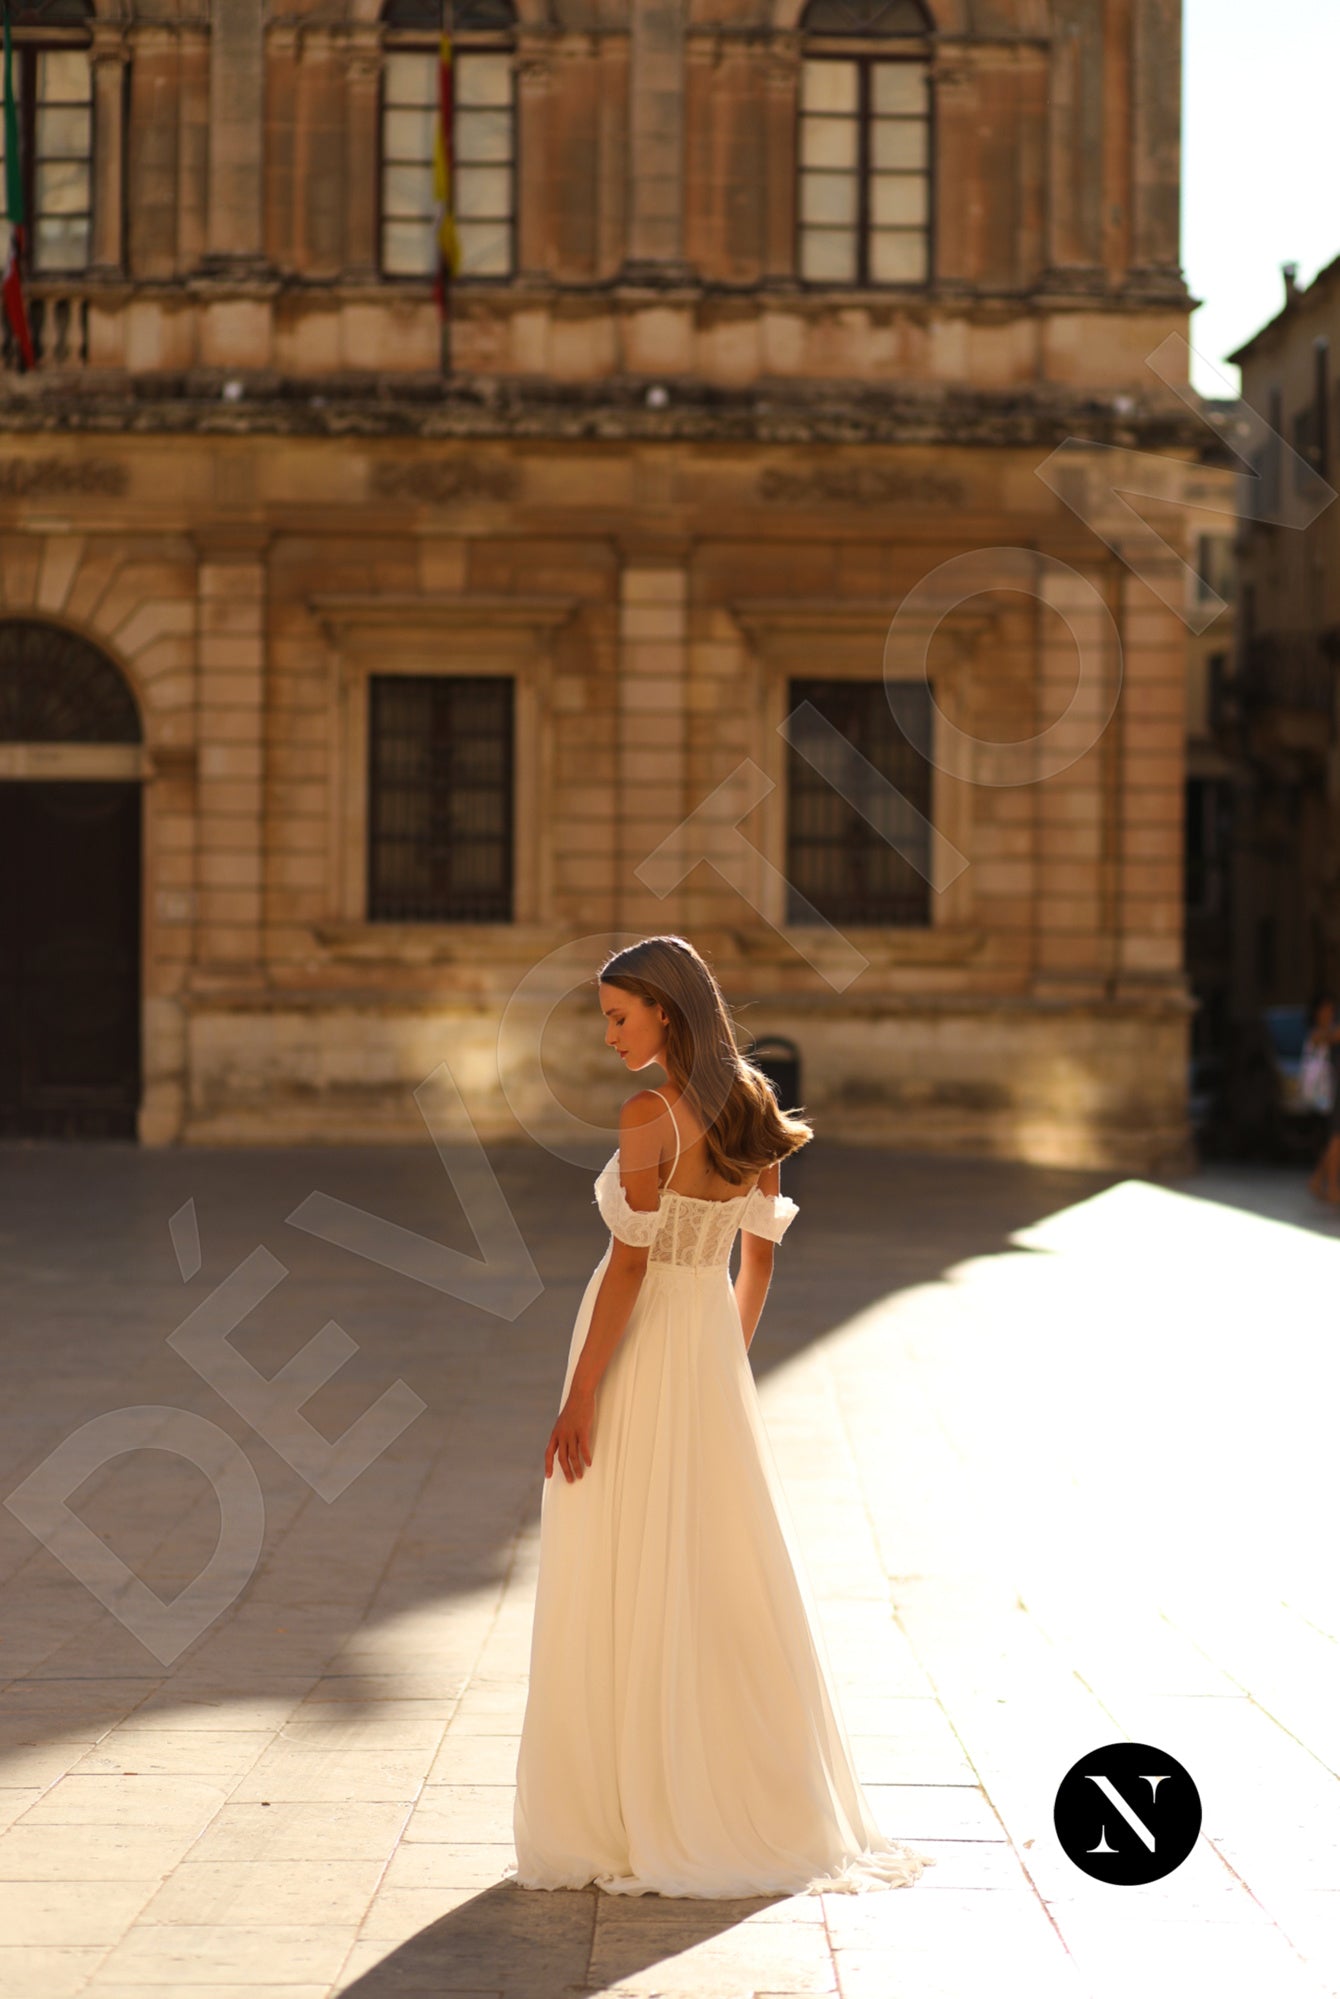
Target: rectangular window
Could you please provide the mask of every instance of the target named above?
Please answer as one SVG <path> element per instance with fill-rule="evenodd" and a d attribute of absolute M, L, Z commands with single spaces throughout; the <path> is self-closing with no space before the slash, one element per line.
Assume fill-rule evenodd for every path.
<path fill-rule="evenodd" d="M 899 796 L 880 825 L 861 813 L 791 744 L 787 752 L 787 922 L 809 921 L 801 897 L 831 922 L 864 925 L 927 925 L 930 920 L 928 825 L 931 815 L 931 764 L 917 745 L 929 745 L 932 708 L 929 688 L 922 682 L 847 681 L 792 679 L 788 689 L 788 712 L 806 700 L 869 761 Z"/>
<path fill-rule="evenodd" d="M 930 265 L 930 136 L 929 73 L 924 62 L 814 56 L 801 61 L 798 150 L 799 271 L 806 282 L 863 285 L 920 285 L 928 281 Z"/>
<path fill-rule="evenodd" d="M 14 46 L 14 79 L 19 114 L 23 177 L 29 224 L 28 266 L 36 276 L 86 269 L 91 241 L 92 73 L 88 48 L 79 47 Z M 4 131 L 0 119 L 0 177 L 4 170 Z"/>
<path fill-rule="evenodd" d="M 437 55 L 416 51 L 387 52 L 383 73 L 381 212 L 382 226 L 382 268 L 390 275 L 432 276 L 436 266 L 435 232 L 434 153 L 438 80 Z"/>
<path fill-rule="evenodd" d="M 509 50 L 456 50 L 453 57 L 453 206 L 461 252 L 459 277 L 507 277 L 513 270 L 515 155 L 512 60 Z M 438 51 L 401 48 L 387 50 L 383 74 L 381 207 L 383 272 L 395 276 L 430 277 L 436 274 L 438 257 L 434 156 L 437 123 Z"/>
<path fill-rule="evenodd" d="M 1232 603 L 1236 593 L 1234 538 L 1231 532 L 1200 533 L 1197 543 L 1197 597 L 1199 602 L 1210 602 L 1215 596 Z"/>
<path fill-rule="evenodd" d="M 514 682 L 505 676 L 374 675 L 369 682 L 368 870 L 367 914 L 371 921 L 506 922 L 513 921 Z"/>
<path fill-rule="evenodd" d="M 461 249 L 461 275 L 498 277 L 511 274 L 514 171 L 514 126 L 511 54 L 475 52 L 456 56 L 456 104 L 453 124 L 456 190 L 455 214 Z"/>

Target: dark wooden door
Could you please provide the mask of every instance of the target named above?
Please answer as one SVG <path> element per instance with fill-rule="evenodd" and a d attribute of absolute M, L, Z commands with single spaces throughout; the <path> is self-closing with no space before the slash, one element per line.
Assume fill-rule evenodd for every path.
<path fill-rule="evenodd" d="M 0 1135 L 134 1138 L 141 1084 L 140 970 L 141 786 L 133 781 L 0 782 Z"/>

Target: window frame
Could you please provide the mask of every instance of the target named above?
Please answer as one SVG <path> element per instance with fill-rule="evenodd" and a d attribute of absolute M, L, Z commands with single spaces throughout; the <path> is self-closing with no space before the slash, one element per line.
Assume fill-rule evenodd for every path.
<path fill-rule="evenodd" d="M 459 111 L 458 87 L 459 79 L 458 59 L 473 54 L 505 54 L 510 58 L 511 180 L 508 238 L 509 270 L 505 273 L 459 273 L 451 279 L 452 286 L 502 287 L 514 282 L 518 268 L 519 238 L 520 140 L 515 31 L 489 30 L 454 30 L 451 35 L 452 49 L 453 118 Z M 435 274 L 387 271 L 384 260 L 385 209 L 384 200 L 386 94 L 386 54 L 417 53 L 437 56 L 441 35 L 418 29 L 383 26 L 377 99 L 375 176 L 377 268 L 381 283 L 399 286 L 433 285 Z"/>
<path fill-rule="evenodd" d="M 814 892 L 814 884 L 803 882 L 797 856 L 802 845 L 794 829 L 795 801 L 793 774 L 797 767 L 808 768 L 806 761 L 789 743 L 784 761 L 783 863 L 787 890 L 782 919 L 789 929 L 808 930 L 827 924 L 845 930 L 856 928 L 884 931 L 928 932 L 935 924 L 934 898 L 928 872 L 919 874 L 919 884 L 913 891 L 919 901 L 921 913 L 868 917 L 824 907 Z M 788 715 L 811 695 L 804 690 L 815 687 L 860 688 L 872 708 L 889 707 L 888 682 L 868 674 L 791 671 L 786 674 L 782 693 Z M 936 766 L 931 750 L 935 726 L 935 702 L 929 682 L 909 680 L 892 683 L 924 698 L 927 751 L 918 757 L 924 779 L 924 799 L 910 799 L 914 808 L 935 834 Z M 861 850 L 887 848 L 914 873 L 919 873 L 887 840 L 874 831 L 861 842 Z M 794 912 L 790 903 L 793 890 L 818 912 L 820 926 Z M 850 814 L 856 810 L 835 791 L 838 808 Z M 822 777 L 816 776 L 814 788 L 821 792 L 827 788 Z M 859 740 L 852 746 L 867 756 Z M 910 754 L 919 755 L 909 742 Z"/>
<path fill-rule="evenodd" d="M 508 928 L 516 923 L 518 826 L 518 768 L 519 690 L 516 674 L 507 672 L 475 673 L 467 669 L 429 674 L 401 671 L 393 662 L 374 667 L 367 675 L 364 689 L 366 776 L 364 911 L 368 923 L 414 925 L 466 924 Z M 429 700 L 443 689 L 467 683 L 506 688 L 506 725 L 502 737 L 505 768 L 500 794 L 503 800 L 505 825 L 499 839 L 506 908 L 501 914 L 460 913 L 382 914 L 376 906 L 378 883 L 375 866 L 379 832 L 376 766 L 380 742 L 376 722 L 379 685 L 390 682 L 407 683 L 430 690 Z"/>
<path fill-rule="evenodd" d="M 500 673 L 515 681 L 513 876 L 514 917 L 511 926 L 416 922 L 398 926 L 405 936 L 497 937 L 500 929 L 522 930 L 551 921 L 556 890 L 551 840 L 557 777 L 552 752 L 557 637 L 579 607 L 576 598 L 540 595 L 392 596 L 315 593 L 306 602 L 329 646 L 328 713 L 330 717 L 332 780 L 328 819 L 329 887 L 328 920 L 333 938 L 377 939 L 379 947 L 398 927 L 367 915 L 368 765 L 368 678 L 378 672 L 427 675 Z"/>
<path fill-rule="evenodd" d="M 98 134 L 97 91 L 92 59 L 92 35 L 90 27 L 52 25 L 12 26 L 11 35 L 15 68 L 16 102 L 20 131 L 20 160 L 27 211 L 25 240 L 20 259 L 21 277 L 38 284 L 58 284 L 83 278 L 93 266 L 98 214 L 97 156 Z M 38 232 L 37 183 L 37 80 L 40 55 L 71 50 L 85 51 L 89 58 L 89 137 L 87 157 L 88 209 L 79 213 L 87 216 L 87 240 L 84 261 L 78 265 L 44 266 L 37 261 Z"/>
<path fill-rule="evenodd" d="M 787 687 L 792 678 L 884 679 L 883 651 L 888 635 L 888 602 L 884 599 L 820 598 L 807 600 L 741 597 L 728 606 L 744 645 L 740 664 L 753 722 L 750 752 L 772 782 L 749 836 L 756 859 L 748 875 L 750 903 L 781 936 L 824 956 L 829 947 L 814 926 L 789 926 L 785 914 Z M 924 626 L 927 645 L 936 637 L 937 660 L 927 671 L 933 702 L 928 759 L 932 766 L 932 808 L 928 815 L 935 844 L 930 925 L 840 925 L 841 936 L 885 964 L 965 964 L 984 944 L 976 867 L 969 865 L 980 847 L 974 784 L 953 774 L 947 759 L 944 731 L 971 729 L 970 689 L 984 668 L 979 656 L 984 645 L 999 643 L 1000 613 L 961 607 Z M 815 676 L 816 658 L 824 662 L 823 676 Z"/>
<path fill-rule="evenodd" d="M 801 287 L 815 291 L 856 290 L 913 296 L 927 291 L 935 284 L 938 248 L 936 222 L 937 164 L 937 98 L 933 50 L 925 37 L 851 38 L 823 34 L 804 37 L 797 57 L 800 66 L 812 61 L 844 61 L 856 64 L 858 85 L 857 132 L 857 273 L 847 279 L 809 278 L 803 271 L 803 223 L 801 193 L 804 170 L 801 155 L 804 116 L 798 69 L 793 140 L 795 201 L 794 206 L 794 270 Z M 876 279 L 869 275 L 871 166 L 870 157 L 872 70 L 876 63 L 911 65 L 923 70 L 926 90 L 926 169 L 925 273 L 920 279 L 901 281 Z"/>

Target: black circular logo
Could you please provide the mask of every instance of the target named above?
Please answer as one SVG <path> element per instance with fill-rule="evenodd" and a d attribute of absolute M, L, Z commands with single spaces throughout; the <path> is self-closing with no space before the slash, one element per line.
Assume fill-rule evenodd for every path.
<path fill-rule="evenodd" d="M 1090 1877 L 1118 1885 L 1142 1885 L 1165 1878 L 1187 1858 L 1199 1835 L 1203 1813 L 1199 1794 L 1188 1772 L 1173 1756 L 1148 1744 L 1119 1741 L 1089 1752 L 1071 1767 L 1059 1785 L 1053 1809 L 1056 1834 L 1067 1856 Z"/>

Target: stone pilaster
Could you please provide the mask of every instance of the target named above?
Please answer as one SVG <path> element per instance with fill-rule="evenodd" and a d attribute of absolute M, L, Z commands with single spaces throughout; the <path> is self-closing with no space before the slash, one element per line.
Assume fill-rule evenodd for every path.
<path fill-rule="evenodd" d="M 763 277 L 765 282 L 796 281 L 796 208 L 797 164 L 796 159 L 799 77 L 799 37 L 775 35 L 764 77 L 765 156 L 767 163 L 768 198 L 763 227 Z"/>
<path fill-rule="evenodd" d="M 1119 898 L 1118 996 L 1181 985 L 1184 959 L 1183 871 L 1186 759 L 1186 678 L 1187 628 L 1177 613 L 1131 571 L 1123 576 L 1123 630 L 1125 653 L 1122 699 L 1121 836 Z M 1177 580 L 1170 561 L 1162 565 L 1161 588 L 1171 596 Z M 1154 559 L 1142 551 L 1141 567 L 1148 576 Z"/>
<path fill-rule="evenodd" d="M 523 34 L 519 39 L 516 70 L 517 124 L 526 141 L 520 145 L 516 164 L 517 242 L 518 270 L 522 277 L 546 277 L 552 272 L 555 254 L 555 230 L 552 210 L 555 197 L 550 168 L 549 100 L 553 82 L 551 53 L 546 38 Z"/>
<path fill-rule="evenodd" d="M 1180 265 L 1181 55 L 1181 0 L 1134 0 L 1133 37 L 1133 123 L 1131 156 L 1132 216 L 1132 274 L 1145 284 L 1181 296 L 1186 289 Z"/>
<path fill-rule="evenodd" d="M 216 266 L 257 266 L 264 259 L 264 0 L 212 0 L 209 67 L 209 103 L 206 262 Z"/>
<path fill-rule="evenodd" d="M 1104 996 L 1114 971 L 1116 905 L 1113 856 L 1123 714 L 1118 696 L 1121 669 L 1107 576 L 1099 569 L 1083 571 L 1058 564 L 1043 571 L 1040 587 L 1036 728 L 1047 774 L 1036 784 L 1034 958 L 1034 992 L 1039 997 L 1084 999 Z"/>
<path fill-rule="evenodd" d="M 264 714 L 266 659 L 266 565 L 264 532 L 220 530 L 201 537 L 198 576 L 198 697 L 197 938 L 200 963 L 260 967 L 263 958 L 264 766 Z"/>
<path fill-rule="evenodd" d="M 1103 288 L 1104 80 L 1103 0 L 1053 0 L 1053 34 L 1049 88 L 1049 163 L 1048 282 L 1059 288 Z"/>
<path fill-rule="evenodd" d="M 93 168 L 94 191 L 90 267 L 98 275 L 118 276 L 123 271 L 124 245 L 123 235 L 126 67 L 128 52 L 122 30 L 114 24 L 99 22 L 94 27 L 91 51 L 94 149 Z"/>
<path fill-rule="evenodd" d="M 688 576 L 683 552 L 628 547 L 620 579 L 617 738 L 618 851 L 615 878 L 615 923 L 620 928 L 642 927 L 654 933 L 674 928 L 674 897 L 660 898 L 637 879 L 634 869 L 678 824 L 687 809 Z"/>
<path fill-rule="evenodd" d="M 209 118 L 210 45 L 208 36 L 199 28 L 181 28 L 178 34 L 177 172 L 175 269 L 180 272 L 196 269 L 204 255 L 207 237 L 208 182 L 210 159 Z"/>
<path fill-rule="evenodd" d="M 633 282 L 680 282 L 688 277 L 684 254 L 685 0 L 631 0 L 629 79 L 629 186 L 625 273 Z"/>
<path fill-rule="evenodd" d="M 348 171 L 346 178 L 345 231 L 345 268 L 348 276 L 371 281 L 378 273 L 381 251 L 377 239 L 378 195 L 376 177 L 380 149 L 378 127 L 379 86 L 381 61 L 378 31 L 362 26 L 352 30 L 345 46 L 345 106 Z"/>

